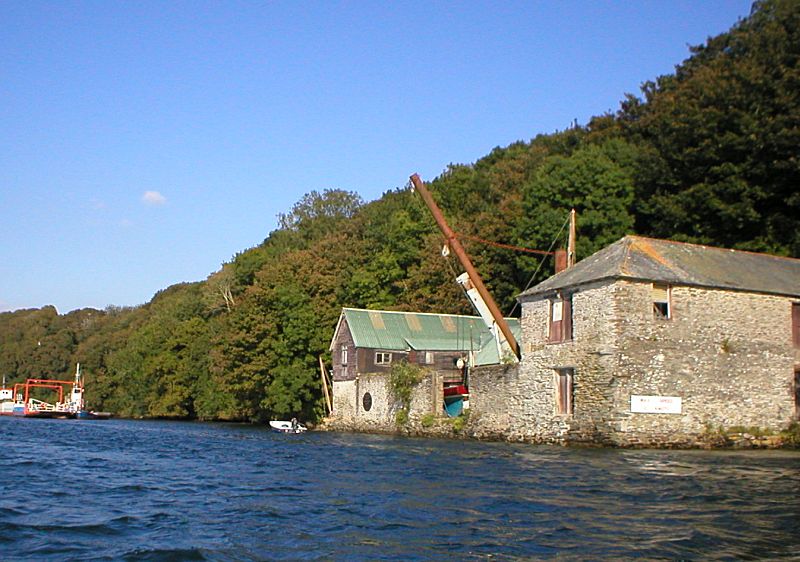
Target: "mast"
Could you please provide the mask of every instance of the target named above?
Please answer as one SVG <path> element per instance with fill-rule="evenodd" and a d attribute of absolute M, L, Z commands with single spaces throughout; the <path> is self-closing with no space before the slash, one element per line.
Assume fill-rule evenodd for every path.
<path fill-rule="evenodd" d="M 84 409 L 83 388 L 83 384 L 81 376 L 80 363 L 77 363 L 76 371 L 70 398 L 70 406 L 74 413 Z"/>
<path fill-rule="evenodd" d="M 415 173 L 410 178 L 414 186 L 425 202 L 445 237 L 449 246 L 454 252 L 469 276 L 472 284 L 484 301 L 496 324 L 500 329 L 516 358 L 520 358 L 519 346 L 509 326 L 488 290 L 485 286 L 463 247 L 452 230 L 447 223 L 441 211 L 417 174 Z"/>
<path fill-rule="evenodd" d="M 575 250 L 576 228 L 576 212 L 574 208 L 570 210 L 569 221 L 569 230 L 567 250 L 567 262 L 566 267 L 568 268 L 574 266 L 575 262 Z"/>

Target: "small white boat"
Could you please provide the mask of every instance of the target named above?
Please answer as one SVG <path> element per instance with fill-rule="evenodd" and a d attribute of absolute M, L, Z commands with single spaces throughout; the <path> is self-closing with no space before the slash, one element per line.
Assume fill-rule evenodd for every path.
<path fill-rule="evenodd" d="M 15 403 L 13 391 L 14 390 L 6 388 L 6 379 L 4 374 L 2 381 L 2 389 L 0 389 L 0 415 L 13 415 L 13 411 Z"/>
<path fill-rule="evenodd" d="M 290 421 L 270 421 L 269 424 L 272 430 L 273 431 L 283 433 L 294 433 L 294 434 L 306 432 L 307 428 L 295 419 L 294 419 Z"/>

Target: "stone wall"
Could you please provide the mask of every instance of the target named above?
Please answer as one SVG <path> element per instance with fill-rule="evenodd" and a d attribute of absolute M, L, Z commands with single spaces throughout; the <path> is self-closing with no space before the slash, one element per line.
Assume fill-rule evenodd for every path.
<path fill-rule="evenodd" d="M 672 316 L 669 320 L 654 319 L 648 308 L 650 284 L 619 282 L 620 292 L 617 302 L 619 339 L 624 344 L 620 358 L 615 397 L 618 439 L 625 443 L 653 443 L 688 442 L 713 430 L 735 426 L 757 427 L 773 431 L 784 429 L 794 417 L 793 379 L 795 352 L 791 345 L 791 299 L 776 296 L 690 287 L 673 287 L 671 292 Z M 682 414 L 630 414 L 630 395 L 678 396 L 682 398 Z"/>
<path fill-rule="evenodd" d="M 338 381 L 334 379 L 332 385 L 333 409 L 331 416 L 343 419 L 352 419 L 356 417 L 356 401 L 357 393 L 355 380 Z"/>
<path fill-rule="evenodd" d="M 518 413 L 531 439 L 546 442 L 579 442 L 606 443 L 613 399 L 614 377 L 617 365 L 617 339 L 614 327 L 615 311 L 613 305 L 618 288 L 611 282 L 593 284 L 572 295 L 572 311 L 573 339 L 558 343 L 547 343 L 550 302 L 546 299 L 524 303 L 522 317 L 523 341 L 523 353 L 520 369 L 521 385 L 526 396 L 525 407 Z M 556 414 L 556 373 L 558 368 L 573 368 L 575 373 L 573 384 L 573 415 Z"/>
<path fill-rule="evenodd" d="M 676 286 L 671 288 L 671 318 L 654 318 L 650 283 L 621 280 L 607 280 L 582 287 L 572 295 L 573 340 L 548 344 L 549 299 L 541 298 L 522 303 L 522 363 L 478 368 L 469 373 L 470 399 L 469 422 L 461 435 L 538 443 L 574 443 L 625 446 L 697 446 L 712 442 L 719 429 L 737 426 L 754 427 L 773 432 L 784 429 L 795 416 L 793 374 L 800 362 L 800 354 L 791 343 L 791 299 L 750 293 Z M 334 381 L 334 427 L 367 431 L 398 432 L 395 417 L 398 406 L 390 395 L 387 374 L 360 374 L 354 381 Z M 442 413 L 441 392 L 443 374 L 432 372 L 413 392 L 409 423 L 403 430 L 437 436 L 451 431 Z M 681 414 L 631 413 L 631 395 L 681 397 Z M 572 415 L 556 414 L 556 372 L 557 368 L 574 368 Z M 373 396 L 370 412 L 362 410 L 365 391 Z M 433 426 L 421 424 L 424 418 L 437 420 Z"/>
<path fill-rule="evenodd" d="M 401 406 L 394 398 L 390 390 L 388 373 L 361 374 L 353 381 L 333 381 L 334 408 L 329 425 L 337 429 L 350 429 L 360 431 L 394 432 L 398 430 L 395 416 Z M 415 428 L 419 426 L 423 417 L 441 410 L 441 399 L 436 400 L 441 393 L 441 376 L 432 370 L 413 390 L 409 411 L 408 427 Z M 364 409 L 364 396 L 369 392 L 371 405 L 369 410 Z M 433 391 L 438 388 L 438 393 Z"/>
<path fill-rule="evenodd" d="M 472 431 L 479 437 L 517 440 L 521 438 L 519 434 L 519 413 L 523 407 L 523 400 L 520 390 L 518 364 L 483 367 L 472 370 L 469 378 L 470 400 L 470 418 Z"/>
<path fill-rule="evenodd" d="M 785 428 L 794 416 L 793 379 L 795 352 L 791 346 L 791 299 L 749 293 L 674 286 L 671 291 L 671 319 L 660 319 L 653 316 L 650 283 L 618 280 L 584 287 L 573 295 L 574 339 L 570 342 L 547 344 L 548 301 L 544 299 L 523 303 L 524 356 L 520 370 L 521 387 L 531 393 L 530 408 L 519 408 L 521 418 L 538 428 L 531 433 L 534 440 L 624 445 L 697 445 L 713 430 L 735 426 L 755 426 L 773 431 Z M 574 415 L 556 416 L 554 374 L 556 367 L 574 367 Z M 681 397 L 682 414 L 659 414 L 631 413 L 631 395 Z"/>

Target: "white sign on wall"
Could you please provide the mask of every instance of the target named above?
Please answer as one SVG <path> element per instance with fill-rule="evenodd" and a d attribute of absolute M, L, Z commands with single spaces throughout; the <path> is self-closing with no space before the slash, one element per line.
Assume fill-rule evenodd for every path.
<path fill-rule="evenodd" d="M 556 301 L 552 303 L 552 322 L 558 322 L 562 321 L 563 315 L 563 301 Z"/>
<path fill-rule="evenodd" d="M 682 414 L 682 401 L 681 397 L 657 396 L 631 395 L 631 413 L 649 413 L 672 414 Z"/>

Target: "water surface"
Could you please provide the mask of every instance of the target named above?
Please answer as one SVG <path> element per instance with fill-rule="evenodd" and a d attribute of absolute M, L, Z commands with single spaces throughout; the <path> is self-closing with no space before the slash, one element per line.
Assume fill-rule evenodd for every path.
<path fill-rule="evenodd" d="M 800 452 L 645 451 L 582 449 L 328 433 L 281 435 L 256 426 L 173 422 L 40 420 L 0 417 L 4 453 L 0 458 L 0 560 L 349 560 L 690 559 L 695 560 L 800 559 Z"/>

